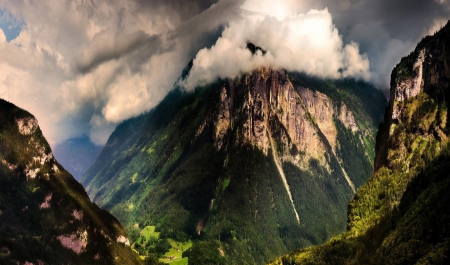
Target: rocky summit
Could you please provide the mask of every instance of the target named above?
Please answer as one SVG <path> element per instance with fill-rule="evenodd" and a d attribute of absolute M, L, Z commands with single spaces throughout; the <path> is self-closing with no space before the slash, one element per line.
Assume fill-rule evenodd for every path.
<path fill-rule="evenodd" d="M 143 243 L 139 232 L 149 226 L 160 232 L 159 237 L 182 242 L 193 240 L 195 245 L 183 255 L 196 264 L 220 263 L 239 264 L 261 264 L 281 254 L 299 247 L 322 243 L 335 234 L 345 230 L 347 206 L 356 189 L 362 185 L 373 172 L 376 131 L 383 115 L 386 101 L 382 93 L 369 84 L 352 79 L 336 80 L 324 80 L 282 70 L 261 68 L 237 78 L 221 80 L 191 92 L 175 89 L 154 109 L 148 113 L 124 122 L 113 133 L 95 163 L 81 179 L 90 197 L 99 205 L 110 211 L 126 226 L 136 249 L 142 256 L 153 252 L 153 248 Z"/>

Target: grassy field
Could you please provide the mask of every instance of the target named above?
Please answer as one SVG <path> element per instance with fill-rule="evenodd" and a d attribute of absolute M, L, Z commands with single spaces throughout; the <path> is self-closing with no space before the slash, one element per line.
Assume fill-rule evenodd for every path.
<path fill-rule="evenodd" d="M 159 232 L 155 232 L 156 227 L 154 226 L 146 226 L 140 233 L 140 235 L 145 237 L 145 238 L 147 242 L 150 238 L 151 237 L 159 238 Z M 139 242 L 139 239 L 138 240 Z"/>
<path fill-rule="evenodd" d="M 136 242 L 133 243 L 131 247 L 133 250 L 135 252 L 139 254 L 139 253 L 136 249 L 136 245 L 141 245 L 142 243 L 142 237 L 146 238 L 145 239 L 145 243 L 146 241 L 147 243 L 151 236 L 152 237 L 159 238 L 159 232 L 155 232 L 156 227 L 154 226 L 146 226 L 140 233 L 140 237 L 138 238 Z M 140 257 L 143 261 L 145 258 L 145 256 L 140 255 Z"/>
<path fill-rule="evenodd" d="M 168 240 L 171 246 L 171 248 L 168 252 L 164 254 L 164 257 L 160 259 L 160 261 L 166 263 L 174 265 L 188 265 L 188 258 L 182 258 L 182 252 L 188 249 L 192 246 L 192 240 L 185 243 L 178 242 L 174 240 L 169 238 Z M 144 237 L 146 243 L 152 237 L 159 238 L 160 232 L 155 232 L 156 226 L 146 226 L 140 233 L 141 236 L 138 239 L 131 247 L 137 252 L 135 249 L 136 244 L 141 246 L 142 242 L 142 237 Z M 140 256 L 141 259 L 144 260 L 146 256 Z"/>
<path fill-rule="evenodd" d="M 168 239 L 168 240 L 172 247 L 164 256 L 167 258 L 161 258 L 160 261 L 167 263 L 179 265 L 184 265 L 188 264 L 188 258 L 182 258 L 182 252 L 188 249 L 192 246 L 192 241 L 189 241 L 185 243 L 178 242 L 171 239 Z"/>

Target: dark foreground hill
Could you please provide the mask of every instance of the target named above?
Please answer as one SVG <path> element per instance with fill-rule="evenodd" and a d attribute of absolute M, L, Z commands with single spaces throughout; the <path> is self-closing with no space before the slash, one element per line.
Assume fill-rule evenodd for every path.
<path fill-rule="evenodd" d="M 357 193 L 349 205 L 348 226 L 347 232 L 334 238 L 325 245 L 296 251 L 279 259 L 270 264 L 450 264 L 450 152 L 449 139 L 450 67 L 450 24 L 433 36 L 426 37 L 419 43 L 415 51 L 401 61 L 392 72 L 390 104 L 377 138 L 376 172 Z"/>
<path fill-rule="evenodd" d="M 126 233 L 120 224 L 114 217 L 91 202 L 82 186 L 54 159 L 50 147 L 44 138 L 36 120 L 32 115 L 10 103 L 0 99 L 0 264 L 140 264 L 138 257 L 131 251 Z"/>

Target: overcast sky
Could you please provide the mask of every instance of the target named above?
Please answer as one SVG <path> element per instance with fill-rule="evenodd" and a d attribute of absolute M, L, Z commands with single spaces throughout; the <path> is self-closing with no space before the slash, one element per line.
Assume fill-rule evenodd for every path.
<path fill-rule="evenodd" d="M 440 29 L 450 17 L 450 5 L 448 0 L 200 0 L 63 0 L 0 0 L 0 97 L 28 110 L 36 116 L 46 137 L 53 146 L 69 138 L 89 136 L 94 143 L 102 145 L 119 122 L 149 110 L 159 103 L 176 82 L 187 90 L 219 78 L 234 77 L 260 66 L 278 67 L 328 78 L 353 77 L 371 82 L 383 90 L 388 90 L 390 71 L 401 58 L 411 52 L 421 38 Z M 252 55 L 244 48 L 248 40 L 264 48 L 268 53 Z M 178 81 L 182 70 L 192 58 L 195 64 L 188 79 Z"/>

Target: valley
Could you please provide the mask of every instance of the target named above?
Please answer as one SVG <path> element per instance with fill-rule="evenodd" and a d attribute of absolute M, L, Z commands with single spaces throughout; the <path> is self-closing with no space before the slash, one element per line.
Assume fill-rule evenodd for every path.
<path fill-rule="evenodd" d="M 450 1 L 396 0 L 308 1 L 274 0 L 109 0 L 57 1 L 0 0 L 0 265 L 102 265 L 263 265 L 433 265 L 450 264 Z"/>

